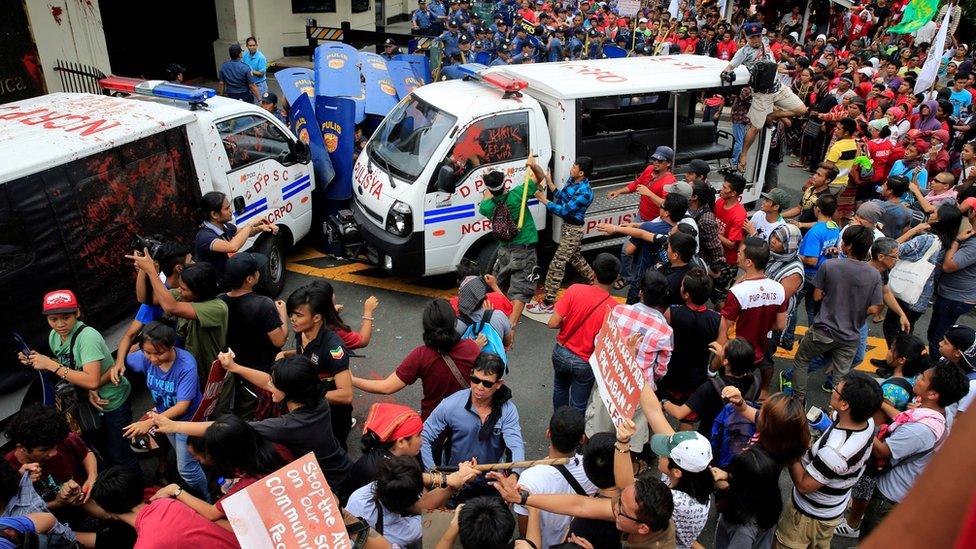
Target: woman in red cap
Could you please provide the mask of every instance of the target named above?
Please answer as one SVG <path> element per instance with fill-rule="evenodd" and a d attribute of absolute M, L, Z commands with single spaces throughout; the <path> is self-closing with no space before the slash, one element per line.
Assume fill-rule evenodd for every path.
<path fill-rule="evenodd" d="M 355 463 L 350 473 L 350 488 L 354 490 L 366 485 L 374 479 L 378 465 L 383 461 L 395 456 L 416 456 L 420 453 L 422 441 L 421 436 L 423 421 L 417 412 L 404 405 L 383 402 L 372 404 L 363 428 L 362 443 L 362 455 Z"/>

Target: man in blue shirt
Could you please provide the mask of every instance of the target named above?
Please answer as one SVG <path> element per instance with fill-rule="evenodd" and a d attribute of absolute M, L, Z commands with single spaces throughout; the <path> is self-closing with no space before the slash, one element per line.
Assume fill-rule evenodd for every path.
<path fill-rule="evenodd" d="M 266 57 L 258 49 L 256 39 L 252 36 L 246 39 L 245 45 L 247 51 L 244 52 L 242 60 L 250 67 L 254 83 L 258 89 L 258 98 L 263 97 L 268 90 L 266 77 L 267 65 Z"/>
<path fill-rule="evenodd" d="M 229 60 L 223 63 L 219 71 L 218 94 L 250 103 L 254 103 L 256 97 L 259 97 L 258 89 L 255 83 L 251 68 L 242 61 L 242 47 L 236 43 L 229 46 Z"/>
<path fill-rule="evenodd" d="M 412 34 L 417 35 L 426 36 L 431 34 L 431 26 L 435 16 L 429 11 L 425 0 L 419 0 L 418 4 L 418 8 L 413 14 L 411 18 L 411 30 Z"/>
<path fill-rule="evenodd" d="M 963 73 L 957 73 L 955 76 L 949 99 L 953 106 L 953 116 L 958 117 L 968 114 L 972 104 L 972 96 L 966 87 L 969 79 L 969 74 Z"/>
<path fill-rule="evenodd" d="M 512 391 L 501 381 L 505 367 L 500 357 L 491 353 L 481 353 L 475 361 L 470 377 L 470 389 L 461 390 L 441 401 L 423 424 L 421 454 L 425 470 L 438 466 L 455 466 L 474 457 L 481 464 L 524 460 L 525 454 L 518 412 L 512 400 Z M 433 447 L 438 438 L 448 430 L 452 433 L 448 460 L 433 455 Z M 477 483 L 467 487 L 465 491 L 476 495 L 489 494 L 480 478 Z"/>
<path fill-rule="evenodd" d="M 428 11 L 432 16 L 431 29 L 433 35 L 441 32 L 446 25 L 447 7 L 443 0 L 433 0 L 428 5 Z"/>
<path fill-rule="evenodd" d="M 839 227 L 832 219 L 837 207 L 837 200 L 832 194 L 824 194 L 817 199 L 814 210 L 817 220 L 802 239 L 799 247 L 798 254 L 804 266 L 804 285 L 802 290 L 805 300 L 808 322 L 812 323 L 819 306 L 814 299 L 814 287 L 813 283 L 820 266 L 828 259 L 837 255 L 837 245 L 840 233 Z"/>
<path fill-rule="evenodd" d="M 507 39 L 503 40 L 503 41 L 496 43 L 496 57 L 490 64 L 490 66 L 501 66 L 510 64 L 512 62 L 511 49 L 513 45 L 511 41 Z"/>
<path fill-rule="evenodd" d="M 537 180 L 543 181 L 548 189 L 555 192 L 551 201 L 547 199 L 545 190 L 538 189 L 534 196 L 545 206 L 547 210 L 563 220 L 560 232 L 559 244 L 547 272 L 544 297 L 541 301 L 532 303 L 527 306 L 529 312 L 540 314 L 552 314 L 556 296 L 565 274 L 566 263 L 570 263 L 585 280 L 590 282 L 594 277 L 594 272 L 581 253 L 581 242 L 585 233 L 584 226 L 586 212 L 594 197 L 588 178 L 592 171 L 593 161 L 589 156 L 579 156 L 570 170 L 570 174 L 562 189 L 557 190 L 550 174 L 543 172 L 542 168 L 537 164 L 534 156 L 529 156 L 528 165 Z"/>

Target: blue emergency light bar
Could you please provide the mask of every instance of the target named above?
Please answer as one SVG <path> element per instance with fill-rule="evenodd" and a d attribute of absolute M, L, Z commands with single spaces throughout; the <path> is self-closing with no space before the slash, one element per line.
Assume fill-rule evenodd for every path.
<path fill-rule="evenodd" d="M 158 97 L 194 103 L 202 103 L 216 95 L 216 91 L 210 88 L 182 85 L 159 80 L 147 80 L 113 76 L 98 80 L 102 89 L 119 92 Z"/>

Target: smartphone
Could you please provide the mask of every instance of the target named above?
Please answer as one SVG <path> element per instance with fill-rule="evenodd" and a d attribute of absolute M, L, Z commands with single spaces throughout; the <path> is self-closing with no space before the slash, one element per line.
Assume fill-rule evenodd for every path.
<path fill-rule="evenodd" d="M 18 332 L 12 331 L 11 334 L 16 343 L 21 351 L 25 356 L 30 356 L 32 351 L 31 349 L 24 339 Z"/>

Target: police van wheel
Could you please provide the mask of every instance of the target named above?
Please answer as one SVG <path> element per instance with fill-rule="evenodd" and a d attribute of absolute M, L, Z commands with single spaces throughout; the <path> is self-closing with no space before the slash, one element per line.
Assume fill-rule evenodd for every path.
<path fill-rule="evenodd" d="M 262 270 L 260 284 L 261 293 L 274 297 L 280 294 L 284 287 L 285 277 L 285 259 L 283 243 L 279 235 L 275 235 L 262 239 L 255 247 L 255 252 L 267 255 L 268 261 Z"/>
<path fill-rule="evenodd" d="M 498 243 L 492 240 L 484 245 L 478 252 L 476 261 L 481 275 L 489 274 L 497 256 Z"/>

